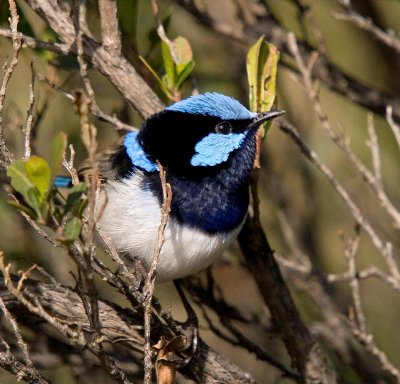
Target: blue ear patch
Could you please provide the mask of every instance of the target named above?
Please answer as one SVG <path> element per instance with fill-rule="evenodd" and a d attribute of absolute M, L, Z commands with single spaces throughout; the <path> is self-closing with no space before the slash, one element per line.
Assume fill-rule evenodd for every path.
<path fill-rule="evenodd" d="M 231 152 L 239 148 L 246 136 L 247 131 L 242 133 L 231 133 L 226 135 L 214 133 L 209 134 L 196 144 L 195 148 L 196 154 L 192 157 L 190 162 L 192 166 L 215 166 L 227 160 Z"/>
<path fill-rule="evenodd" d="M 256 118 L 257 114 L 250 111 L 246 108 L 236 99 L 217 93 L 206 93 L 203 94 L 192 96 L 176 103 L 166 108 L 166 110 L 192 114 L 197 115 L 205 115 L 219 118 L 222 120 L 243 120 Z"/>
<path fill-rule="evenodd" d="M 148 159 L 145 153 L 137 140 L 138 132 L 131 132 L 125 135 L 124 142 L 123 141 L 127 153 L 133 164 L 138 167 L 143 169 L 148 172 L 153 172 L 158 170 L 157 164 Z"/>

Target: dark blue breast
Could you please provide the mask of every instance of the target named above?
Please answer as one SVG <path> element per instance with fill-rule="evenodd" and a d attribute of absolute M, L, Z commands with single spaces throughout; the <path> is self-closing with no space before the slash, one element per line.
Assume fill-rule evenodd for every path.
<path fill-rule="evenodd" d="M 167 178 L 171 185 L 173 193 L 171 215 L 183 224 L 200 229 L 209 233 L 227 232 L 237 227 L 243 220 L 247 212 L 249 201 L 249 177 L 253 164 L 255 153 L 255 143 L 254 132 L 250 132 L 241 148 L 233 152 L 227 162 L 217 167 L 207 167 L 207 172 L 199 177 L 177 177 L 167 173 Z"/>

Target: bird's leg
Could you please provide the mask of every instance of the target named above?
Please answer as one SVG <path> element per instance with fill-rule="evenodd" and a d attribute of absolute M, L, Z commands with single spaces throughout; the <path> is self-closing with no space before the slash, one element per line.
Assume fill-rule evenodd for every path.
<path fill-rule="evenodd" d="M 181 368 L 187 365 L 195 354 L 197 350 L 198 342 L 198 319 L 196 314 L 183 291 L 180 280 L 174 280 L 174 284 L 181 299 L 183 305 L 187 314 L 187 320 L 181 324 L 183 334 L 185 338 L 185 342 L 182 346 L 178 352 L 182 352 L 186 351 L 187 357 L 180 361 L 178 367 Z"/>

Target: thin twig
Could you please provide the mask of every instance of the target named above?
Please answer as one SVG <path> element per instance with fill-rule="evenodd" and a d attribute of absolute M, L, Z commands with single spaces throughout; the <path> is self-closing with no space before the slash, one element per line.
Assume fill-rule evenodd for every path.
<path fill-rule="evenodd" d="M 107 122 L 113 125 L 117 131 L 122 132 L 126 132 L 139 130 L 137 128 L 131 125 L 125 123 L 121 121 L 114 115 L 113 116 L 109 115 L 102 110 L 95 104 L 91 103 L 90 107 L 91 113 L 99 119 L 99 120 Z M 73 94 L 67 91 L 50 80 L 46 77 L 41 74 L 38 74 L 38 78 L 43 81 L 51 88 L 62 94 L 65 97 L 75 105 L 76 99 L 76 95 Z"/>
<path fill-rule="evenodd" d="M 352 332 L 359 341 L 365 348 L 368 351 L 377 358 L 380 363 L 382 368 L 388 372 L 400 383 L 400 370 L 395 367 L 388 357 L 376 344 L 374 340 L 373 335 L 363 331 L 355 327 L 351 327 Z"/>
<path fill-rule="evenodd" d="M 72 183 L 74 186 L 79 184 L 80 180 L 79 179 L 78 173 L 74 165 L 75 150 L 72 144 L 70 144 L 69 147 L 69 153 L 70 151 L 69 159 L 66 158 L 66 152 L 64 155 L 62 164 L 69 173 L 72 179 Z"/>
<path fill-rule="evenodd" d="M 27 117 L 25 126 L 24 131 L 24 154 L 23 158 L 28 159 L 31 155 L 31 149 L 32 151 L 31 144 L 32 135 L 33 117 L 33 111 L 35 100 L 34 90 L 35 78 L 35 73 L 33 61 L 31 63 L 31 81 L 29 89 L 29 103 L 27 113 Z"/>
<path fill-rule="evenodd" d="M 19 347 L 22 353 L 23 358 L 27 366 L 28 367 L 33 368 L 34 366 L 30 358 L 27 345 L 24 341 L 21 334 L 18 326 L 15 320 L 8 310 L 4 303 L 2 299 L 0 297 L 0 309 L 3 314 L 4 318 L 8 323 L 11 327 L 17 341 Z M 3 258 L 3 254 L 1 252 L 0 254 L 0 258 Z"/>
<path fill-rule="evenodd" d="M 16 4 L 14 0 L 9 0 L 9 5 L 10 15 L 9 21 L 13 48 L 12 57 L 10 62 L 7 61 L 4 67 L 4 77 L 3 77 L 0 89 L 0 166 L 3 162 L 7 166 L 14 160 L 14 156 L 10 152 L 6 145 L 4 135 L 4 128 L 3 115 L 4 103 L 7 87 L 10 79 L 18 63 L 18 58 L 21 47 L 21 35 L 18 31 L 18 26 L 19 16 L 17 12 Z"/>
<path fill-rule="evenodd" d="M 22 47 L 26 47 L 34 49 L 41 49 L 52 52 L 67 55 L 71 53 L 71 47 L 66 44 L 61 43 L 57 42 L 45 42 L 27 35 L 20 33 L 20 37 L 22 42 Z M 12 38 L 12 30 L 5 28 L 0 28 L 0 37 Z"/>
<path fill-rule="evenodd" d="M 398 54 L 400 54 L 400 40 L 393 30 L 390 29 L 386 31 L 382 29 L 375 25 L 372 19 L 364 17 L 355 10 L 351 5 L 351 1 L 347 0 L 336 0 L 344 9 L 347 13 L 342 13 L 334 12 L 333 15 L 337 20 L 346 21 L 351 23 L 355 25 L 359 28 L 366 31 L 372 35 L 376 39 L 380 42 L 392 49 Z"/>
<path fill-rule="evenodd" d="M 371 150 L 373 170 L 374 170 L 374 175 L 378 183 L 382 185 L 381 159 L 378 139 L 373 119 L 373 115 L 369 112 L 367 119 L 367 125 L 369 137 L 367 144 Z"/>
<path fill-rule="evenodd" d="M 342 240 L 344 253 L 347 260 L 348 266 L 348 273 L 351 277 L 350 284 L 354 305 L 354 313 L 357 323 L 357 325 L 361 331 L 365 332 L 366 328 L 366 322 L 365 315 L 363 310 L 361 297 L 359 280 L 357 275 L 356 262 L 356 254 L 358 250 L 360 242 L 361 236 L 360 238 L 359 228 L 357 228 L 357 232 L 354 239 L 345 239 L 342 235 Z"/>
<path fill-rule="evenodd" d="M 311 74 L 311 69 L 304 61 L 299 50 L 295 35 L 292 33 L 288 33 L 288 43 L 289 49 L 296 61 L 296 63 L 302 75 L 303 82 L 316 113 L 323 128 L 333 142 L 344 152 L 356 171 L 360 173 L 367 184 L 373 192 L 376 198 L 384 210 L 395 222 L 397 226 L 400 226 L 400 211 L 394 205 L 385 192 L 380 182 L 356 155 L 351 149 L 347 141 L 335 132 L 330 123 L 323 109 L 319 99 L 318 91 L 313 82 Z M 382 249 L 382 246 L 378 247 Z M 400 273 L 397 275 L 400 277 Z"/>
<path fill-rule="evenodd" d="M 374 245 L 384 258 L 394 278 L 398 282 L 396 283 L 400 288 L 400 274 L 396 260 L 394 259 L 393 250 L 390 244 L 383 241 L 367 219 L 362 213 L 360 209 L 343 186 L 328 167 L 324 164 L 317 154 L 304 141 L 296 128 L 285 120 L 281 119 L 278 123 L 281 130 L 290 136 L 298 146 L 303 154 L 312 162 L 329 181 L 348 206 L 350 212 L 357 222 L 369 235 Z"/>
<path fill-rule="evenodd" d="M 158 240 L 153 254 L 152 261 L 146 280 L 145 289 L 145 300 L 144 304 L 145 312 L 144 322 L 145 332 L 144 363 L 144 384 L 152 384 L 152 355 L 150 335 L 151 331 L 152 297 L 153 297 L 154 287 L 156 276 L 156 270 L 162 247 L 165 240 L 164 232 L 168 221 L 172 198 L 172 190 L 170 185 L 166 180 L 166 174 L 164 169 L 160 163 L 158 163 L 163 194 L 163 203 L 161 209 L 161 220 L 158 231 Z"/>

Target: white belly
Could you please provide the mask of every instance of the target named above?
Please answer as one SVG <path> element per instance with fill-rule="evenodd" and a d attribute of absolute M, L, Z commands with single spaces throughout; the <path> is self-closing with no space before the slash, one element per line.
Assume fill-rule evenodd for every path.
<path fill-rule="evenodd" d="M 139 176 L 123 181 L 109 182 L 102 193 L 99 203 L 100 208 L 106 196 L 107 202 L 99 223 L 100 227 L 110 238 L 118 251 L 126 252 L 141 259 L 148 268 L 151 263 L 153 254 L 157 242 L 158 232 L 161 216 L 158 200 L 149 190 L 143 190 L 139 188 Z M 190 275 L 204 269 L 214 261 L 235 239 L 239 231 L 240 227 L 226 234 L 207 234 L 199 230 L 180 225 L 171 216 L 164 231 L 165 239 L 157 267 L 157 281 L 166 281 Z"/>

